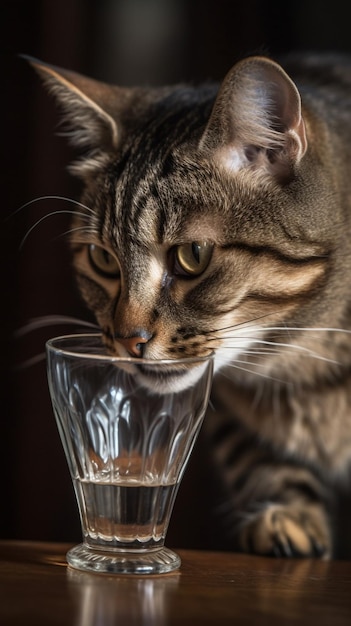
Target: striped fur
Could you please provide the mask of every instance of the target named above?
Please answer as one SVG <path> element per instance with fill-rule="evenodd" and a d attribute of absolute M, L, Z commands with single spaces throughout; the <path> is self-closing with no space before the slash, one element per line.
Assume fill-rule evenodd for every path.
<path fill-rule="evenodd" d="M 292 60 L 299 90 L 279 65 L 262 57 L 243 60 L 230 71 L 220 86 L 125 89 L 104 85 L 67 71 L 32 62 L 62 103 L 76 142 L 89 148 L 85 158 L 72 168 L 85 180 L 82 206 L 72 222 L 71 242 L 78 285 L 88 306 L 93 310 L 111 351 L 124 355 L 134 339 L 134 352 L 153 359 L 216 353 L 216 370 L 212 399 L 205 425 L 221 487 L 220 524 L 226 547 L 282 556 L 332 556 L 334 543 L 333 502 L 336 486 L 346 478 L 351 456 L 351 292 L 347 277 L 351 275 L 351 178 L 350 174 L 351 116 L 351 62 L 340 58 Z M 104 254 L 95 261 L 91 249 L 102 248 Z M 190 259 L 190 270 L 183 259 Z"/>

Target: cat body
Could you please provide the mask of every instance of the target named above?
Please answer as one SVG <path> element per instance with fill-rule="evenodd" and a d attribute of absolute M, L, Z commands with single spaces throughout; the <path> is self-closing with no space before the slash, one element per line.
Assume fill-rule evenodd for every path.
<path fill-rule="evenodd" d="M 250 57 L 234 65 L 221 85 L 181 86 L 147 89 L 109 86 L 76 74 L 32 61 L 63 107 L 73 141 L 84 153 L 71 169 L 84 180 L 84 191 L 72 223 L 71 242 L 74 267 L 80 292 L 94 314 L 112 353 L 155 359 L 205 355 L 215 351 L 215 373 L 212 397 L 205 425 L 225 504 L 226 547 L 267 554 L 332 557 L 334 544 L 333 499 L 336 484 L 346 480 L 351 458 L 351 291 L 348 277 L 351 273 L 351 61 L 340 57 L 290 59 L 289 75 L 276 63 L 265 57 Z"/>

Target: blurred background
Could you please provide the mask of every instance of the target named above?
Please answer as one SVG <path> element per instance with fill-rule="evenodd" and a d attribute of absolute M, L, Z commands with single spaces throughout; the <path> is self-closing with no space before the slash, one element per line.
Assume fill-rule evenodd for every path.
<path fill-rule="evenodd" d="M 18 55 L 22 53 L 107 81 L 127 85 L 154 85 L 184 81 L 220 80 L 239 57 L 252 53 L 267 53 L 275 57 L 294 50 L 335 51 L 351 52 L 349 10 L 344 0 L 298 0 L 281 2 L 258 0 L 239 2 L 220 0 L 51 0 L 0 0 L 0 32 L 2 95 L 1 137 L 2 211 L 0 232 L 1 242 L 1 406 L 0 466 L 1 471 L 0 538 L 76 541 L 80 539 L 80 525 L 68 471 L 54 421 L 48 394 L 43 353 L 46 338 L 77 328 L 60 325 L 36 329 L 31 320 L 48 315 L 64 315 L 90 319 L 76 294 L 63 235 L 69 226 L 68 204 L 44 196 L 79 197 L 79 183 L 69 176 L 66 167 L 73 155 L 63 138 L 57 136 L 59 116 L 53 100 L 46 94 L 33 70 Z M 204 449 L 200 442 L 189 465 L 176 503 L 167 544 L 182 547 L 216 547 L 208 512 L 208 481 L 210 470 L 203 461 Z M 46 220 L 50 212 L 59 212 Z"/>

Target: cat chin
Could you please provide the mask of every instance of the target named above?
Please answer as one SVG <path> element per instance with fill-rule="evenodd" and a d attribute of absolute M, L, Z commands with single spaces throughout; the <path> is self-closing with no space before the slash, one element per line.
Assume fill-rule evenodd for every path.
<path fill-rule="evenodd" d="M 142 360 L 132 358 L 129 363 L 124 365 L 124 369 L 134 374 L 141 385 L 149 391 L 162 394 L 171 393 L 177 393 L 193 386 L 199 379 L 202 375 L 207 365 L 207 362 L 191 366 L 172 362 L 160 364 L 159 360 L 155 359 L 155 365 L 152 358 L 143 363 Z M 129 355 L 125 348 L 118 343 L 115 346 L 116 355 L 124 359 L 129 359 Z"/>
<path fill-rule="evenodd" d="M 138 367 L 137 376 L 140 383 L 149 391 L 162 394 L 169 393 L 177 393 L 185 390 L 193 386 L 199 379 L 202 375 L 207 364 L 205 363 L 186 370 L 177 368 L 173 366 L 165 366 L 161 373 L 158 367 L 157 374 L 151 366 Z"/>

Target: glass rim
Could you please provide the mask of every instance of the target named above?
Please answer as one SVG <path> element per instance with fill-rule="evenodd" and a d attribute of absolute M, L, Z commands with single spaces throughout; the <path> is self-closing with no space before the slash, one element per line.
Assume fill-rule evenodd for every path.
<path fill-rule="evenodd" d="M 59 335 L 46 341 L 45 346 L 48 351 L 79 359 L 83 358 L 98 361 L 104 361 L 112 363 L 127 363 L 153 365 L 161 364 L 162 365 L 175 365 L 197 363 L 195 362 L 204 363 L 214 359 L 214 350 L 208 356 L 192 356 L 173 359 L 155 359 L 140 357 L 125 357 L 116 355 L 88 353 L 88 351 L 78 352 L 71 348 L 66 348 L 54 345 L 57 342 L 61 342 L 70 340 L 91 338 L 102 339 L 102 333 L 72 333 L 65 335 Z"/>

